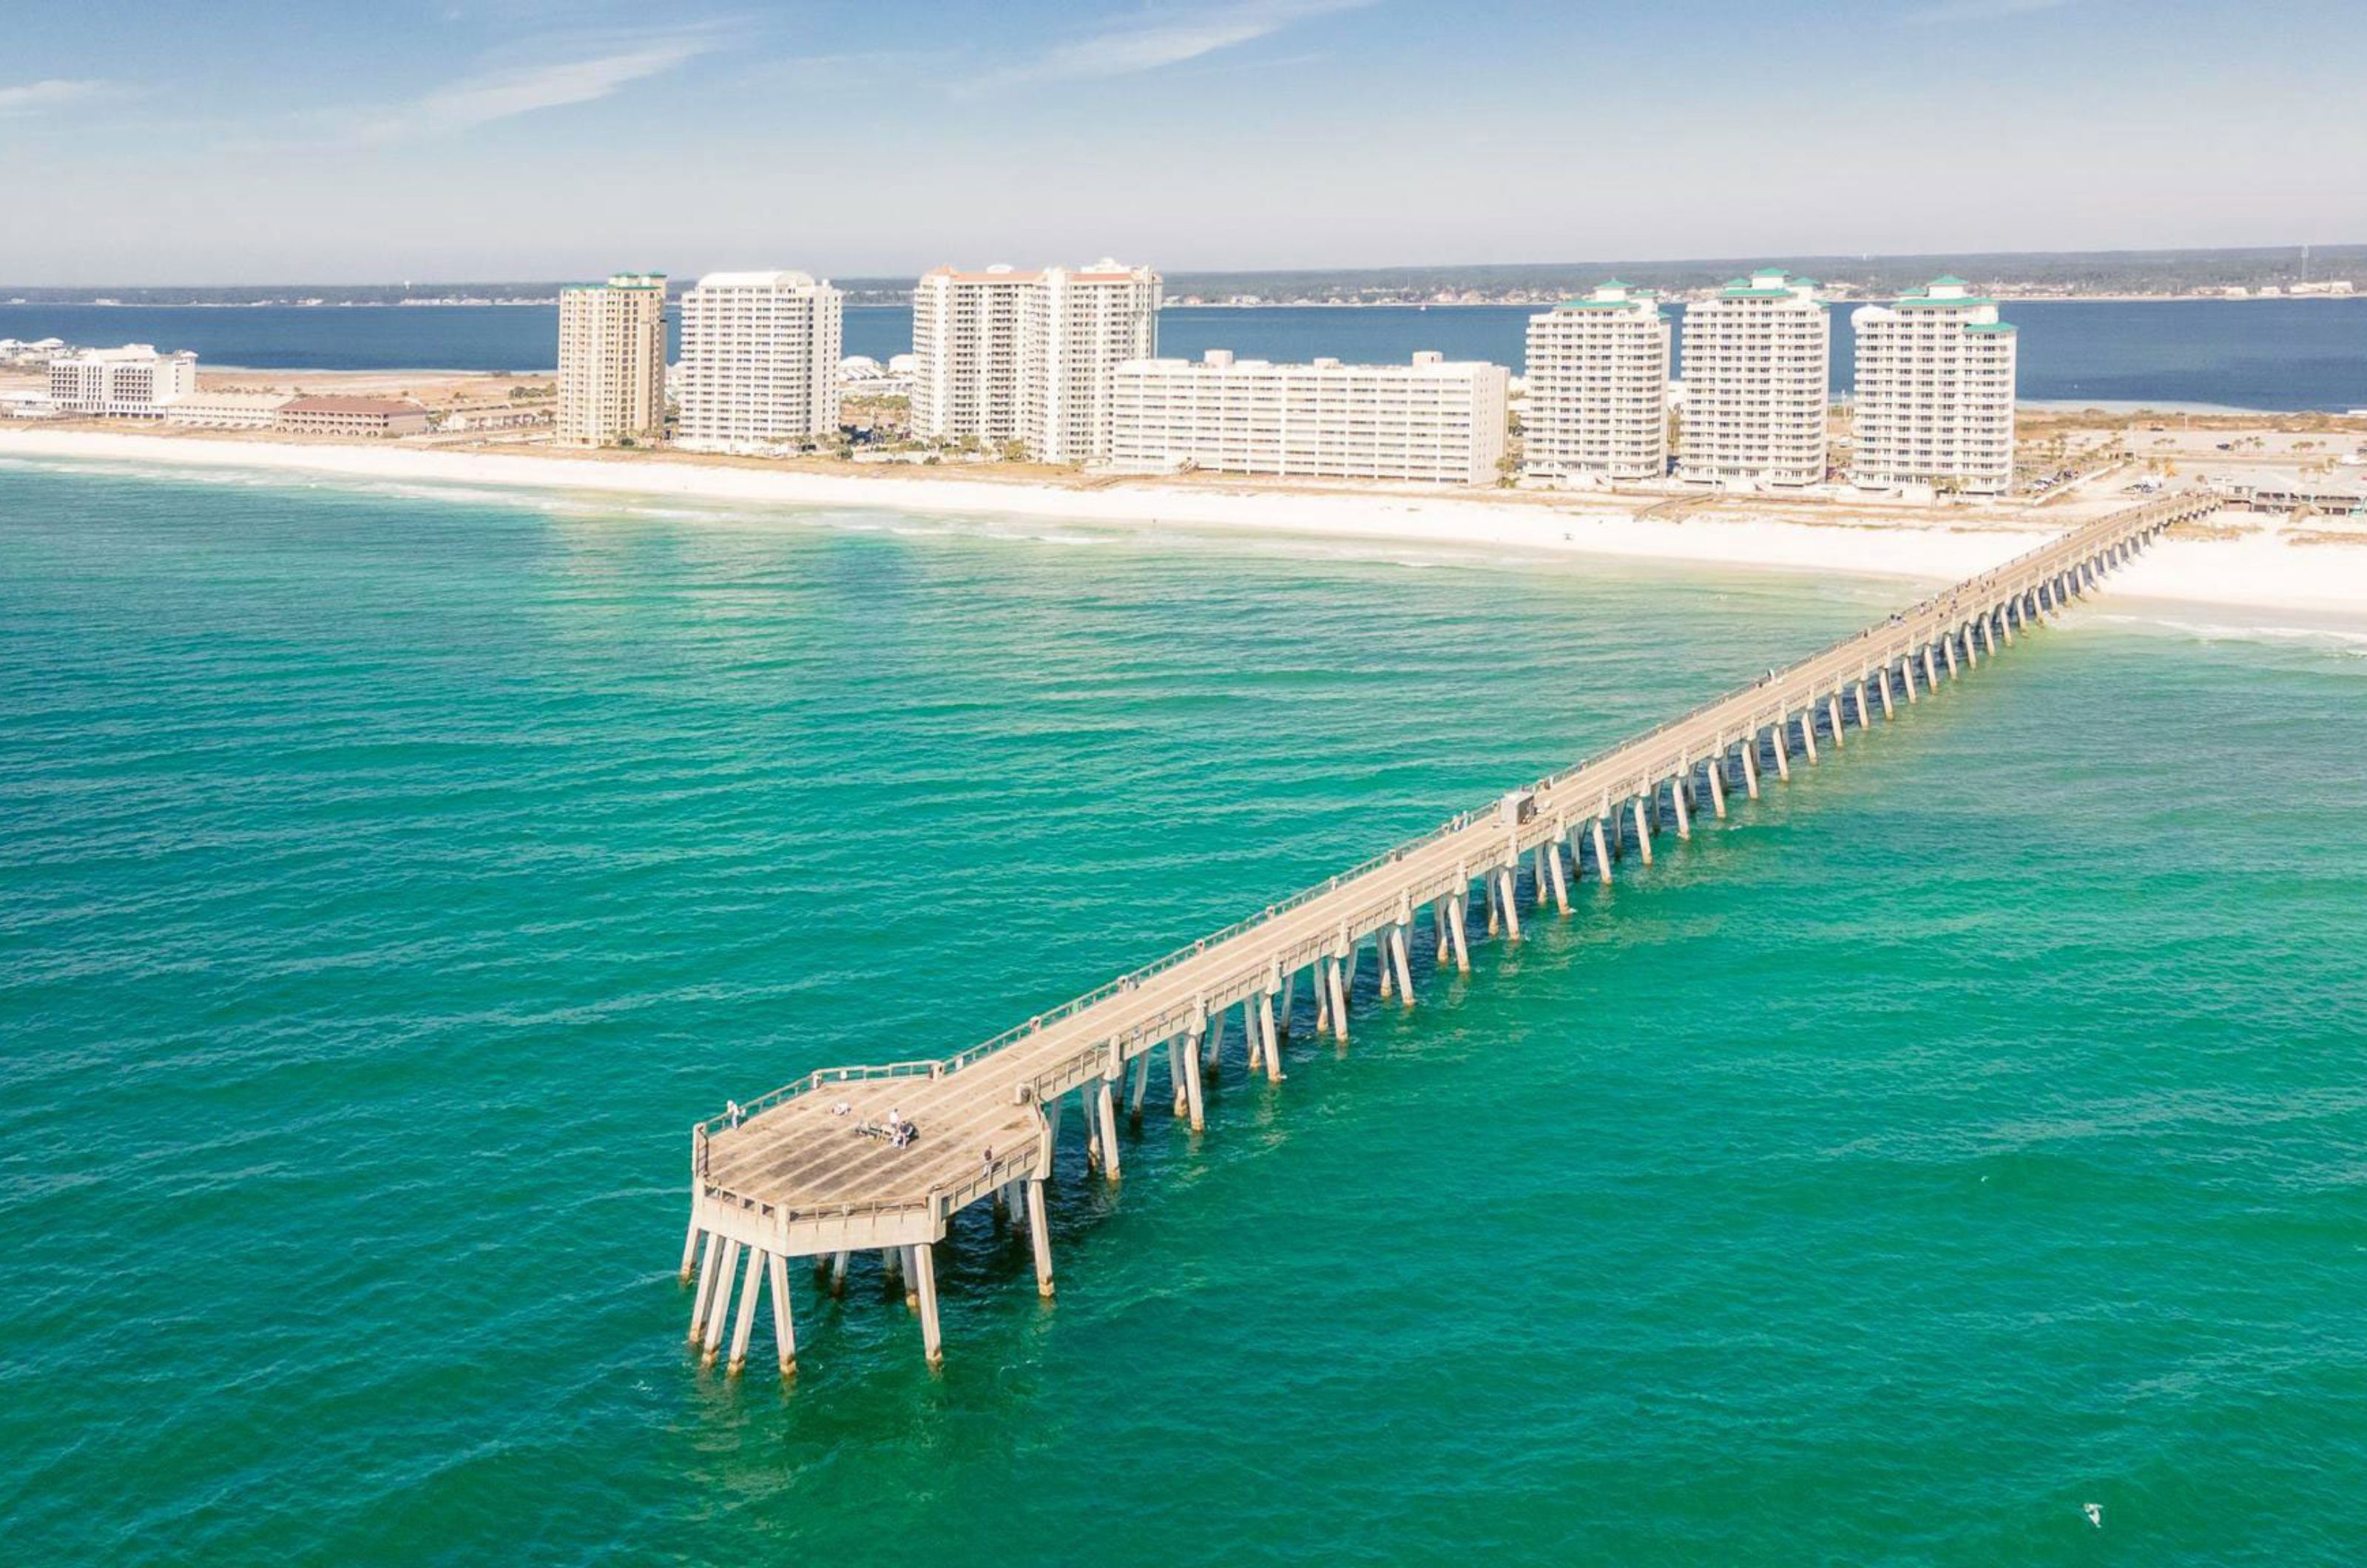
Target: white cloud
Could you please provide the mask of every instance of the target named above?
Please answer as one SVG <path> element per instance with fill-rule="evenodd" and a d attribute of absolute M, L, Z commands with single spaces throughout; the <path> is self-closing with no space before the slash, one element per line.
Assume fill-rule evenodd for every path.
<path fill-rule="evenodd" d="M 115 89 L 109 82 L 91 79 L 50 79 L 12 86 L 0 86 L 0 116 L 19 116 L 36 114 L 52 108 L 107 96 Z"/>
<path fill-rule="evenodd" d="M 1360 8 L 1373 0 L 1240 0 L 1192 12 L 1171 11 L 1150 13 L 1138 19 L 1058 45 L 1032 62 L 991 75 L 974 85 L 988 86 L 1034 82 L 1116 77 L 1160 70 L 1267 37 L 1304 19 Z"/>
<path fill-rule="evenodd" d="M 438 87 L 409 104 L 377 113 L 358 128 L 365 140 L 381 140 L 456 133 L 534 112 L 606 98 L 629 84 L 672 71 L 716 47 L 711 36 L 702 30 L 629 40 L 615 40 L 606 51 L 567 60 L 485 70 Z"/>
<path fill-rule="evenodd" d="M 1947 0 L 1942 4 L 1902 16 L 1900 22 L 1910 25 L 1931 25 L 2000 19 L 2061 8 L 2077 0 Z"/>

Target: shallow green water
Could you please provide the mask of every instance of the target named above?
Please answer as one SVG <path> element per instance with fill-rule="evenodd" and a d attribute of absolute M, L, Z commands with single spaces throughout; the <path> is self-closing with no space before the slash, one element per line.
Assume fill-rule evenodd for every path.
<path fill-rule="evenodd" d="M 2367 662 L 2339 644 L 2205 637 L 2088 609 L 1624 882 L 1458 979 L 1425 975 L 1412 1013 L 1363 1007 L 1346 1055 L 1301 1037 L 1279 1089 L 1227 1076 L 1196 1145 L 1153 1106 L 1116 1193 L 1085 1179 L 1073 1145 L 1054 1198 L 1059 1301 L 1036 1302 L 1021 1242 L 968 1223 L 944 1252 L 949 1364 L 926 1376 L 911 1317 L 864 1271 L 844 1304 L 801 1293 L 802 1377 L 728 1384 L 685 1360 L 677 1284 L 689 1122 L 813 1066 L 957 1048 L 1483 798 L 1882 614 L 1912 590 L 1095 536 L 901 519 L 792 528 L 640 510 L 0 468 L 0 1532 L 14 1561 L 925 1561 L 1371 1560 L 2124 1562 L 2342 1559 L 2367 1537 Z"/>

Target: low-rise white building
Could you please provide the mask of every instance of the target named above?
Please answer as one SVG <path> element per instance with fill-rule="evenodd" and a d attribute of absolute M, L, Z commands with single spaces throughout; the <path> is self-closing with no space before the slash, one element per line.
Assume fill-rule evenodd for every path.
<path fill-rule="evenodd" d="M 1405 365 L 1348 365 L 1329 357 L 1300 365 L 1236 359 L 1229 351 L 1212 350 L 1201 360 L 1139 358 L 1119 364 L 1111 375 L 1110 464 L 1126 471 L 1154 472 L 1193 468 L 1226 472 L 1478 484 L 1492 481 L 1506 447 L 1507 369 L 1482 362 L 1447 362 L 1435 352 L 1418 353 Z"/>
<path fill-rule="evenodd" d="M 195 392 L 163 405 L 162 415 L 169 423 L 195 428 L 225 429 L 270 429 L 276 424 L 278 412 L 290 399 L 278 394 Z"/>
<path fill-rule="evenodd" d="M 165 404 L 196 391 L 197 355 L 187 351 L 163 355 L 152 345 L 134 344 L 113 349 L 85 349 L 60 355 L 48 361 L 50 397 L 60 412 L 118 417 L 161 418 Z"/>
<path fill-rule="evenodd" d="M 1930 487 L 1940 493 L 1999 495 L 2010 488 L 2014 457 L 2017 335 L 2014 327 L 2000 321 L 1995 301 L 1976 296 L 1963 279 L 1944 276 L 1887 306 L 1869 305 L 1852 312 L 1856 352 L 1852 482 L 1865 488 Z"/>
<path fill-rule="evenodd" d="M 1532 478 L 1557 481 L 1602 482 L 1660 479 L 1667 473 L 1670 329 L 1655 296 L 1613 280 L 1529 320 L 1527 341 L 1524 471 Z"/>
<path fill-rule="evenodd" d="M 839 369 L 844 296 L 827 282 L 795 270 L 708 273 L 680 298 L 681 358 L 675 445 L 694 451 L 758 453 L 836 434 L 840 415 Z"/>
<path fill-rule="evenodd" d="M 1771 267 L 1737 279 L 1686 309 L 1682 332 L 1685 401 L 1679 429 L 1677 474 L 1686 480 L 1734 489 L 1794 488 L 1819 483 L 1826 476 L 1830 323 L 1812 281 Z"/>

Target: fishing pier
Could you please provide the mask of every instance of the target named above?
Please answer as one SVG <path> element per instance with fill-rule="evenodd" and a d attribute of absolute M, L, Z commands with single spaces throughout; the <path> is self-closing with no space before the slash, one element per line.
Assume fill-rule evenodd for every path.
<path fill-rule="evenodd" d="M 1090 1165 L 1109 1181 L 1121 1176 L 1120 1115 L 1140 1116 L 1156 1069 L 1162 1100 L 1197 1134 L 1205 1128 L 1204 1076 L 1214 1073 L 1229 1032 L 1246 1042 L 1249 1072 L 1284 1078 L 1283 1042 L 1311 1010 L 1313 1029 L 1347 1042 L 1356 1005 L 1416 1005 L 1413 950 L 1467 972 L 1474 942 L 1521 940 L 1523 911 L 1568 910 L 1570 882 L 1591 875 L 1609 884 L 1623 854 L 1650 864 L 1660 834 L 1687 838 L 1699 813 L 1720 816 L 1942 686 L 2045 623 L 2174 525 L 2209 515 L 2220 503 L 2205 494 L 2152 501 L 2090 523 L 1784 669 L 1476 810 L 980 1043 L 941 1059 L 821 1069 L 699 1123 L 691 1132 L 691 1206 L 680 1276 L 693 1289 L 688 1337 L 706 1362 L 744 1369 L 762 1298 L 768 1297 L 779 1371 L 793 1373 L 797 1356 L 789 1264 L 810 1260 L 831 1290 L 843 1290 L 853 1255 L 876 1250 L 918 1314 L 923 1354 L 934 1365 L 943 1353 L 933 1248 L 964 1208 L 989 1201 L 1026 1227 L 1039 1293 L 1055 1292 L 1045 1191 L 1063 1117 L 1073 1107 L 1084 1119 Z M 1369 966 L 1376 983 L 1360 998 L 1357 978 Z M 919 1133 L 899 1137 L 889 1113 Z"/>

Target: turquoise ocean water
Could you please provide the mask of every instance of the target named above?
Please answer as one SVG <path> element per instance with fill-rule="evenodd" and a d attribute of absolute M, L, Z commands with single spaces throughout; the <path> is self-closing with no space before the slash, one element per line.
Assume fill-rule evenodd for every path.
<path fill-rule="evenodd" d="M 18 1562 L 1410 1561 L 2118 1562 L 2345 1560 L 2367 1539 L 2367 660 L 2343 640 L 2197 631 L 2112 601 L 2079 613 L 1639 872 L 1457 978 L 1423 973 L 1412 1012 L 1363 1004 L 1345 1054 L 1301 1035 L 1279 1089 L 1227 1075 L 1197 1142 L 1152 1105 L 1116 1191 L 1086 1179 L 1073 1142 L 1053 1197 L 1059 1298 L 1035 1300 L 1024 1247 L 971 1217 L 944 1251 L 948 1364 L 927 1376 L 912 1318 L 866 1266 L 843 1304 L 801 1292 L 802 1376 L 727 1382 L 685 1359 L 677 1283 L 690 1121 L 817 1066 L 949 1050 L 1913 598 L 1917 585 L 1337 550 L 885 515 L 783 519 L 574 502 L 11 466 L 0 472 L 0 1550 Z"/>

